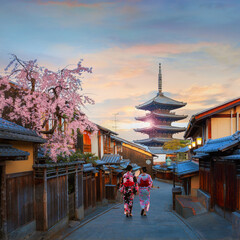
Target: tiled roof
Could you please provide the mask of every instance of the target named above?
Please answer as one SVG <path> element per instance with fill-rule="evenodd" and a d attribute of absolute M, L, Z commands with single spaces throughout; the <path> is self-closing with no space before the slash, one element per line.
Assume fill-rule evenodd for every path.
<path fill-rule="evenodd" d="M 199 153 L 209 153 L 220 152 L 225 151 L 225 150 L 235 146 L 240 143 L 240 131 L 239 131 L 234 134 L 230 136 L 225 137 L 216 139 L 211 139 L 207 141 L 205 145 L 195 150 L 194 151 L 194 152 Z"/>
<path fill-rule="evenodd" d="M 135 143 L 143 144 L 147 144 L 146 145 L 148 144 L 157 143 L 164 143 L 169 141 L 173 139 L 171 138 L 161 138 L 157 137 L 155 138 L 150 138 L 138 140 L 134 140 Z"/>
<path fill-rule="evenodd" d="M 191 157 L 194 159 L 199 159 L 209 156 L 208 154 L 202 153 L 198 153 L 194 155 Z"/>
<path fill-rule="evenodd" d="M 28 152 L 24 151 L 14 148 L 9 144 L 0 144 L 0 158 L 4 160 L 4 159 L 15 160 L 26 160 L 27 158 L 30 154 Z"/>
<path fill-rule="evenodd" d="M 151 113 L 144 115 L 146 116 L 137 117 L 135 118 L 136 120 L 145 121 L 148 119 L 154 118 L 155 116 L 155 118 L 164 119 L 172 119 L 173 121 L 183 119 L 187 117 L 187 115 L 178 115 L 171 113 L 167 114 L 161 113 L 151 112 Z"/>
<path fill-rule="evenodd" d="M 109 129 L 104 127 L 97 124 L 95 125 L 99 128 L 98 129 L 110 134 L 117 135 L 119 135 L 117 133 L 112 131 L 112 130 Z"/>
<path fill-rule="evenodd" d="M 16 140 L 21 141 L 28 141 L 30 142 L 43 143 L 47 141 L 42 138 L 36 132 L 6 120 L 2 118 L 0 118 L 0 139 Z"/>
<path fill-rule="evenodd" d="M 140 149 L 145 151 L 149 153 L 151 153 L 148 148 L 149 147 L 147 147 L 143 145 L 137 144 L 139 143 L 131 142 L 129 141 L 116 136 L 111 136 L 112 139 L 120 142 L 123 143 L 127 144 Z"/>
<path fill-rule="evenodd" d="M 118 154 L 104 154 L 101 160 L 109 164 L 109 163 L 114 164 L 120 164 L 121 160 L 121 156 Z"/>
<path fill-rule="evenodd" d="M 163 165 L 155 165 L 151 168 L 153 168 L 153 170 L 160 171 L 164 171 L 168 170 L 168 166 L 165 164 L 161 164 Z"/>
<path fill-rule="evenodd" d="M 86 163 L 88 164 L 83 164 L 83 172 L 92 172 L 90 171 L 95 172 L 96 172 L 96 168 L 92 166 L 94 165 L 91 163 Z"/>
<path fill-rule="evenodd" d="M 121 161 L 120 166 L 122 169 L 126 169 L 129 164 L 130 164 L 130 160 L 128 160 L 124 162 Z"/>
<path fill-rule="evenodd" d="M 96 165 L 98 166 L 106 164 L 106 162 L 101 160 L 95 160 Z"/>
<path fill-rule="evenodd" d="M 182 127 L 171 126 L 167 125 L 152 125 L 151 127 L 147 127 L 143 128 L 133 129 L 137 132 L 150 132 L 154 130 L 154 131 L 165 132 L 181 132 L 186 130 L 186 128 Z"/>
<path fill-rule="evenodd" d="M 148 101 L 144 103 L 137 106 L 135 107 L 138 109 L 144 110 L 148 110 L 152 108 L 155 109 L 163 107 L 167 107 L 169 109 L 176 109 L 182 107 L 186 105 L 186 103 L 180 102 L 173 99 L 167 97 L 162 94 L 156 94 L 158 95 Z"/>
<path fill-rule="evenodd" d="M 191 173 L 198 172 L 199 170 L 199 165 L 196 163 L 192 161 L 185 161 L 183 162 L 177 162 L 179 163 L 175 165 L 175 173 L 179 176 L 180 176 Z M 172 165 L 167 168 L 170 169 L 173 171 L 174 166 Z"/>
<path fill-rule="evenodd" d="M 122 169 L 116 168 L 118 169 L 113 169 L 113 172 L 120 173 L 124 172 L 123 171 Z"/>
<path fill-rule="evenodd" d="M 175 150 L 165 150 L 161 147 L 149 147 L 149 149 L 152 153 L 157 154 L 174 154 L 175 152 Z"/>
<path fill-rule="evenodd" d="M 240 160 L 240 149 L 238 149 L 234 151 L 232 155 L 227 156 L 223 157 L 223 159 L 228 160 Z"/>
<path fill-rule="evenodd" d="M 140 167 L 142 166 L 137 165 L 136 163 L 132 163 L 131 165 L 133 169 L 131 170 L 136 171 L 142 168 Z"/>

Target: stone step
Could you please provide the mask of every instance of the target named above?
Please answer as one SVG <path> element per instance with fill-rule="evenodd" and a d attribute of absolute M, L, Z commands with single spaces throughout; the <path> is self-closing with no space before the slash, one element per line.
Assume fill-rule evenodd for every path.
<path fill-rule="evenodd" d="M 202 214 L 207 212 L 207 211 L 204 207 L 198 200 L 196 197 L 188 196 L 176 196 L 176 212 L 177 212 L 182 216 L 185 218 L 188 218 L 197 215 Z"/>

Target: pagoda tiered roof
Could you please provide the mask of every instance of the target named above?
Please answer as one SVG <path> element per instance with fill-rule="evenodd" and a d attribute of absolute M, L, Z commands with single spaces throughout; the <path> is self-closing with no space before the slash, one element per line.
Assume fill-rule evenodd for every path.
<path fill-rule="evenodd" d="M 134 142 L 139 144 L 143 144 L 147 146 L 151 146 L 155 144 L 164 144 L 164 143 L 169 141 L 173 139 L 171 138 L 162 138 L 157 137 L 153 138 L 150 138 L 138 140 L 134 140 Z"/>
<path fill-rule="evenodd" d="M 152 111 L 156 109 L 166 109 L 171 110 L 175 109 L 180 108 L 186 105 L 186 103 L 174 100 L 163 95 L 165 94 L 161 93 L 158 93 L 157 96 L 144 103 L 137 106 L 135 107 L 138 109 L 143 110 L 147 110 Z"/>
<path fill-rule="evenodd" d="M 173 139 L 172 136 L 173 134 L 185 131 L 187 129 L 183 127 L 176 127 L 171 125 L 172 122 L 184 119 L 188 116 L 186 115 L 176 115 L 172 110 L 184 107 L 186 103 L 179 101 L 166 97 L 162 91 L 162 81 L 161 64 L 159 64 L 158 85 L 158 91 L 157 95 L 148 101 L 135 107 L 138 109 L 149 111 L 151 111 L 144 116 L 134 118 L 137 120 L 145 122 L 149 122 L 151 123 L 150 127 L 134 129 L 136 132 L 140 132 L 149 135 L 149 139 L 135 140 L 134 142 L 145 145 L 149 147 L 156 147 L 158 148 L 164 145 L 164 143 L 169 141 Z"/>
<path fill-rule="evenodd" d="M 144 116 L 140 117 L 136 117 L 135 119 L 141 121 L 147 121 L 153 118 L 162 119 L 160 120 L 170 119 L 172 121 L 177 121 L 183 119 L 184 119 L 188 116 L 186 115 L 178 115 L 171 113 L 160 113 L 152 112 Z"/>
<path fill-rule="evenodd" d="M 175 133 L 182 132 L 186 130 L 186 128 L 182 127 L 178 127 L 167 125 L 153 125 L 150 127 L 134 129 L 136 132 L 149 133 L 155 131 L 161 133 L 166 132 L 171 133 Z"/>

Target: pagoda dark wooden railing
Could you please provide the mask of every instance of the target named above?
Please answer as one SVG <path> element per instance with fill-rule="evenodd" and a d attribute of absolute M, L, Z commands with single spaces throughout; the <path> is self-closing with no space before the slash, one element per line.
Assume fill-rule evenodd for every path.
<path fill-rule="evenodd" d="M 82 166 L 83 161 L 75 161 L 75 162 L 52 164 L 36 164 L 33 166 L 34 170 L 35 190 L 35 204 L 36 226 L 37 231 L 46 231 L 53 226 L 58 222 L 64 218 L 68 217 L 69 209 L 69 197 L 68 193 L 69 187 L 68 178 L 70 174 L 73 174 L 75 179 L 74 183 L 75 205 L 75 218 L 79 218 L 78 213 L 78 209 L 82 207 L 83 201 L 82 172 L 83 171 Z"/>

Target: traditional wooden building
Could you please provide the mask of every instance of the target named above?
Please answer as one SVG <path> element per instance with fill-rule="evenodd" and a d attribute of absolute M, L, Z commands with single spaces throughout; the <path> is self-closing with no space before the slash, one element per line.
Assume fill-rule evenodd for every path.
<path fill-rule="evenodd" d="M 224 137 L 229 136 L 233 134 L 240 129 L 239 113 L 240 111 L 240 98 L 234 99 L 221 104 L 214 107 L 200 112 L 193 115 L 190 120 L 188 124 L 187 129 L 184 136 L 186 139 L 191 138 L 193 142 L 197 142 L 197 138 L 203 139 L 202 140 L 203 145 L 208 139 L 215 139 Z"/>
<path fill-rule="evenodd" d="M 183 162 L 179 162 L 173 166 L 174 165 L 169 166 L 168 169 L 172 171 L 171 172 L 175 174 L 176 177 L 178 182 L 181 182 L 182 186 L 183 186 L 185 195 L 197 196 L 197 192 L 199 188 L 199 164 L 193 161 L 181 161 Z M 175 169 L 175 170 L 172 169 L 176 168 Z"/>
<path fill-rule="evenodd" d="M 180 102 L 167 97 L 166 97 L 162 91 L 162 83 L 161 64 L 159 64 L 158 89 L 158 95 L 148 101 L 136 107 L 136 108 L 140 110 L 149 111 L 145 116 L 141 117 L 137 117 L 136 120 L 137 120 L 149 123 L 150 125 L 149 127 L 134 129 L 136 132 L 140 132 L 148 135 L 148 138 L 134 141 L 135 143 L 142 144 L 147 146 L 156 147 L 162 147 L 164 143 L 173 139 L 172 136 L 173 134 L 178 133 L 185 131 L 185 128 L 172 126 L 172 122 L 184 119 L 188 116 L 186 115 L 176 115 L 172 110 L 180 108 L 186 105 L 186 103 Z"/>
<path fill-rule="evenodd" d="M 12 235 L 17 236 L 20 240 L 26 234 L 33 232 L 36 228 L 35 214 L 34 187 L 34 172 L 32 167 L 35 161 L 37 152 L 37 144 L 46 142 L 46 141 L 35 133 L 35 132 L 0 118 L 0 180 L 1 195 L 0 196 L 0 207 L 1 211 L 0 216 L 0 238 L 3 239 L 11 238 Z"/>
<path fill-rule="evenodd" d="M 135 163 L 140 166 L 143 167 L 147 167 L 147 170 L 149 174 L 152 174 L 153 158 L 156 156 L 147 149 L 147 147 L 141 146 L 132 142 L 126 140 L 118 137 L 116 136 L 112 136 L 112 138 L 113 140 L 121 143 L 122 145 L 121 150 L 123 151 L 119 152 L 118 152 L 122 157 L 124 159 L 128 159 L 132 162 L 130 163 Z"/>
<path fill-rule="evenodd" d="M 239 215 L 240 207 L 240 130 L 233 135 L 221 138 L 208 140 L 205 145 L 195 150 L 196 153 L 195 158 L 199 158 L 199 166 L 200 188 L 198 191 L 198 196 L 200 200 L 205 206 L 208 209 L 213 209 L 223 216 L 231 220 L 235 225 L 237 221 L 238 223 L 239 238 L 240 236 L 240 213 Z"/>

